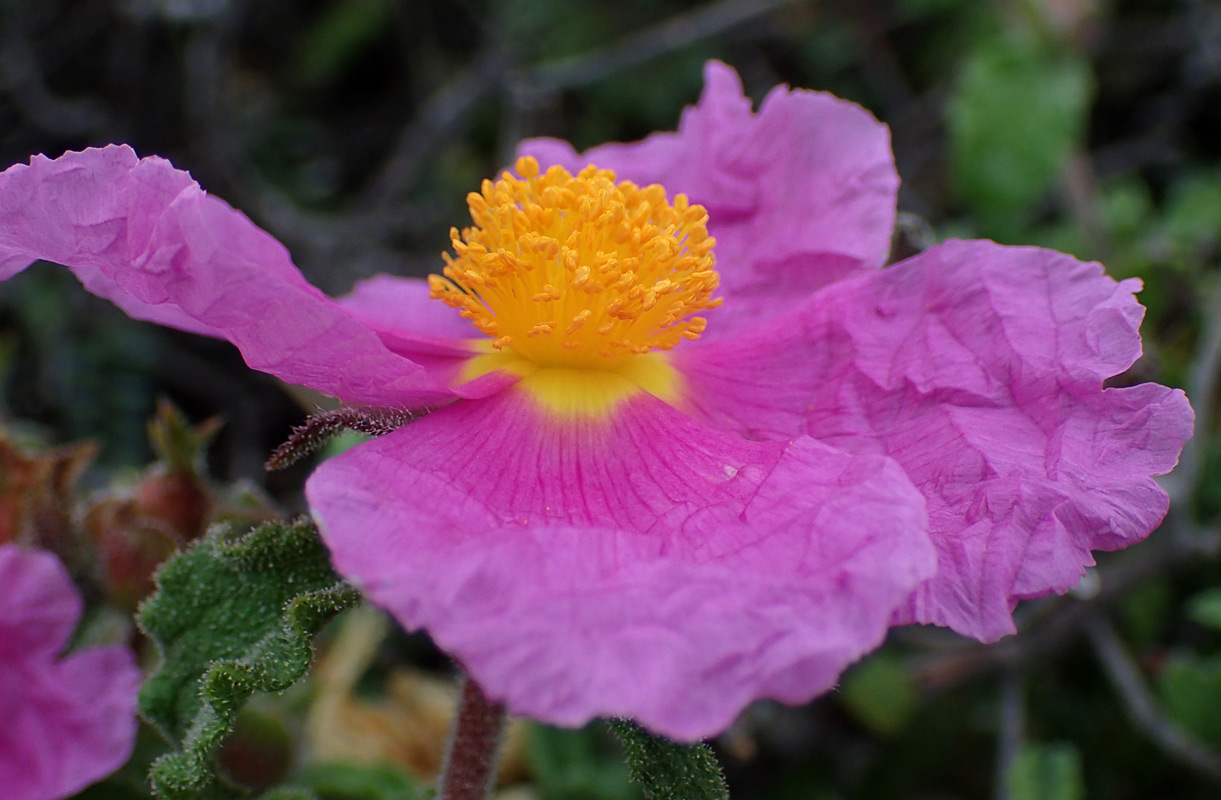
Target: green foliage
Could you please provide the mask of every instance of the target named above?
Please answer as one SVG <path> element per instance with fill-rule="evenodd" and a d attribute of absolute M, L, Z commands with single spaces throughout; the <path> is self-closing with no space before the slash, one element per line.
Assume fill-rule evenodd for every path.
<path fill-rule="evenodd" d="M 370 43 L 385 32 L 394 12 L 392 4 L 386 0 L 338 0 L 311 26 L 302 38 L 295 54 L 296 72 L 306 84 L 316 84 L 331 80 L 366 49 Z"/>
<path fill-rule="evenodd" d="M 1221 241 L 1221 171 L 1213 169 L 1203 169 L 1189 172 L 1171 187 L 1165 214 L 1165 236 L 1175 247 L 1184 251 L 1179 257 L 1189 258 L 1198 250 L 1216 247 Z"/>
<path fill-rule="evenodd" d="M 76 279 L 66 270 L 46 266 L 5 285 L 0 300 L 0 319 L 12 313 L 22 331 L 8 366 L 14 369 L 18 388 L 44 398 L 64 425 L 59 437 L 64 441 L 93 437 L 104 443 L 99 462 L 136 463 L 147 458 L 145 422 L 151 412 L 155 388 L 150 374 L 162 348 L 150 327 L 130 325 L 122 313 L 102 300 L 80 298 Z"/>
<path fill-rule="evenodd" d="M 963 0 L 899 0 L 898 7 L 904 14 L 917 17 L 953 11 L 963 4 Z"/>
<path fill-rule="evenodd" d="M 1118 180 L 1102 187 L 1100 216 L 1109 235 L 1114 239 L 1130 241 L 1144 234 L 1150 219 L 1154 212 L 1153 203 L 1147 184 L 1139 179 L 1129 178 Z"/>
<path fill-rule="evenodd" d="M 321 800 L 421 800 L 423 792 L 416 782 L 399 770 L 387 765 L 372 766 L 336 763 L 313 766 L 296 779 L 295 783 L 314 791 Z"/>
<path fill-rule="evenodd" d="M 333 615 L 358 603 L 359 594 L 337 578 L 313 527 L 305 521 L 290 525 L 268 523 L 234 540 L 232 530 L 218 528 L 190 549 L 167 562 L 157 574 L 157 591 L 142 607 L 138 621 L 143 631 L 157 643 L 163 661 L 143 686 L 139 698 L 141 713 L 168 738 L 176 750 L 156 761 L 149 774 L 154 791 L 161 798 L 219 798 L 239 796 L 241 791 L 225 784 L 216 774 L 212 755 L 230 729 L 241 706 L 255 691 L 280 692 L 304 676 L 312 658 L 311 636 Z"/>
<path fill-rule="evenodd" d="M 639 788 L 630 783 L 628 769 L 613 742 L 600 725 L 590 725 L 575 731 L 535 724 L 530 727 L 527 756 L 535 781 L 535 787 L 541 800 L 635 800 L 641 796 Z"/>
<path fill-rule="evenodd" d="M 1085 797 L 1084 779 L 1080 756 L 1076 748 L 1068 742 L 1023 745 L 1005 777 L 1005 781 L 1011 800 L 1080 800 Z"/>
<path fill-rule="evenodd" d="M 1221 706 L 1221 657 L 1202 657 L 1191 654 L 1184 654 L 1171 658 L 1159 676 L 1158 686 L 1168 714 L 1175 722 L 1207 743 L 1221 746 L 1221 716 L 1216 712 Z"/>
<path fill-rule="evenodd" d="M 1156 323 L 1160 305 L 1154 293 L 1172 289 L 1170 270 L 1177 274 L 1172 279 L 1181 282 L 1203 277 L 1221 246 L 1221 171 L 1205 168 L 1192 168 L 1183 171 L 1168 187 L 1161 203 L 1156 202 L 1149 182 L 1132 174 L 1098 183 L 1090 212 L 1095 218 L 1098 229 L 1089 236 L 1079 220 L 1061 219 L 1019 234 L 1027 241 L 1066 251 L 1086 260 L 1102 260 L 1114 278 L 1142 277 L 1146 285 L 1140 299 L 1151 309 L 1150 322 Z"/>
<path fill-rule="evenodd" d="M 1221 631 L 1221 588 L 1213 588 L 1194 595 L 1189 601 L 1187 607 L 1187 615 L 1194 621 L 1202 625 Z"/>
<path fill-rule="evenodd" d="M 531 63 L 584 55 L 592 50 L 608 46 L 639 30 L 650 22 L 664 18 L 665 8 L 654 0 L 595 0 L 578 3 L 557 3 L 552 0 L 501 0 L 497 21 L 504 25 L 504 34 L 527 52 Z"/>
<path fill-rule="evenodd" d="M 594 82 L 587 91 L 588 101 L 571 134 L 575 146 L 583 148 L 596 145 L 606 140 L 606 131 L 613 126 L 618 128 L 617 137 L 630 140 L 646 136 L 658 127 L 654 120 L 670 118 L 664 127 L 673 128 L 678 110 L 697 101 L 701 91 L 703 63 L 716 53 L 697 49 L 667 55 L 647 64 L 622 71 L 623 80 Z M 658 72 L 672 77 L 664 81 L 650 80 Z"/>
<path fill-rule="evenodd" d="M 954 178 L 963 197 L 983 220 L 989 232 L 1001 237 L 1012 236 L 1031 213 L 1032 205 L 1049 190 L 1067 156 L 1082 144 L 1092 91 L 1092 74 L 1088 62 L 1075 54 L 1054 50 L 1033 39 L 1015 38 L 982 41 L 966 60 L 949 105 L 948 118 Z"/>
<path fill-rule="evenodd" d="M 885 735 L 897 733 L 906 725 L 919 705 L 919 693 L 900 660 L 883 652 L 863 661 L 848 673 L 843 680 L 839 696 L 842 703 L 860 722 L 875 733 Z"/>
<path fill-rule="evenodd" d="M 609 724 L 623 745 L 632 779 L 642 786 L 647 800 L 728 800 L 729 794 L 720 765 L 710 747 L 703 743 L 692 746 L 684 746 L 650 734 L 632 722 L 613 719 Z"/>
<path fill-rule="evenodd" d="M 1118 607 L 1125 639 L 1136 646 L 1153 646 L 1168 620 L 1174 617 L 1177 613 L 1172 584 L 1166 580 L 1154 579 L 1142 583 L 1124 596 Z"/>

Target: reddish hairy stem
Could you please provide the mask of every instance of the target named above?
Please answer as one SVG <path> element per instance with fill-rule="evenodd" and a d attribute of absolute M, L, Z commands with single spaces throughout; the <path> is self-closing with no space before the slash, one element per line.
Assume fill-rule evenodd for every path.
<path fill-rule="evenodd" d="M 439 783 L 438 800 L 485 800 L 496 773 L 498 747 L 505 717 L 503 706 L 488 700 L 474 680 L 468 677 L 464 680 L 460 699 Z"/>
<path fill-rule="evenodd" d="M 333 437 L 345 430 L 351 430 L 376 436 L 385 435 L 429 413 L 431 408 L 414 409 L 366 408 L 355 406 L 346 406 L 333 410 L 319 412 L 312 415 L 301 425 L 293 429 L 288 439 L 274 451 L 264 466 L 268 471 L 283 469 L 322 447 Z"/>

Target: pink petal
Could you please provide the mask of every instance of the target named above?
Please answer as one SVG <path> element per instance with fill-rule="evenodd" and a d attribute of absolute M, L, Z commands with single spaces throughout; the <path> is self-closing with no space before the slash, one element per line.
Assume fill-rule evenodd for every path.
<path fill-rule="evenodd" d="M 865 268 L 881 267 L 889 253 L 898 185 L 887 128 L 859 106 L 825 93 L 775 87 L 755 115 L 734 70 L 715 60 L 705 66 L 705 89 L 697 106 L 685 110 L 677 133 L 657 133 L 637 143 L 602 145 L 578 155 L 568 143 L 544 139 L 526 141 L 519 152 L 536 156 L 543 165 L 560 164 L 573 171 L 593 162 L 639 184 L 660 183 L 672 195 L 681 191 L 710 210 L 709 231 L 717 240 L 716 254 L 726 296 L 745 297 L 709 317 L 709 330 L 723 333 L 791 307 L 804 293 Z"/>
<path fill-rule="evenodd" d="M 526 393 L 515 389 L 485 400 L 459 403 L 323 464 L 306 485 L 308 499 L 338 568 L 408 628 L 426 627 L 440 645 L 457 657 L 492 697 L 504 701 L 513 712 L 562 725 L 578 725 L 597 715 L 626 715 L 665 735 L 688 741 L 721 731 L 748 702 L 765 696 L 798 703 L 830 688 L 844 667 L 881 642 L 893 610 L 935 566 L 926 536 L 923 502 L 890 459 L 850 455 L 803 438 L 790 445 L 753 442 L 706 429 L 645 394 L 625 403 L 608 421 L 563 424 L 541 414 Z"/>
<path fill-rule="evenodd" d="M 938 575 L 920 588 L 896 620 L 938 623 L 987 641 L 1013 631 L 1011 612 L 1016 600 L 1069 590 L 1093 561 L 1091 550 L 1115 550 L 1144 538 L 1164 517 L 1168 498 L 1151 478 L 1170 471 L 1192 429 L 1193 414 L 1183 392 L 1155 385 L 1103 389 L 1103 381 L 1129 367 L 1141 351 L 1138 328 L 1144 309 L 1133 299 L 1139 281 L 1114 282 L 1098 266 L 1045 250 L 1003 247 L 989 242 L 949 242 L 892 268 L 828 287 L 815 295 L 799 313 L 748 336 L 675 352 L 675 363 L 688 378 L 691 408 L 709 422 L 759 438 L 786 438 L 803 432 L 851 452 L 886 454 L 898 461 L 928 501 L 931 531 L 939 553 Z"/>
<path fill-rule="evenodd" d="M 425 368 L 435 379 L 448 386 L 455 386 L 468 359 L 478 353 L 474 342 L 486 338 L 454 309 L 430 298 L 427 281 L 423 279 L 378 275 L 358 283 L 348 295 L 336 298 L 335 302 L 376 333 L 389 350 Z M 513 382 L 511 378 L 502 375 L 500 380 L 484 380 L 465 384 L 454 391 L 461 396 L 471 398 L 486 396 Z"/>
<path fill-rule="evenodd" d="M 114 771 L 126 761 L 133 748 L 136 728 L 135 699 L 140 677 L 131 652 L 121 646 L 92 648 L 55 660 L 80 616 L 81 601 L 61 564 L 50 554 L 7 546 L 0 547 L 0 708 L 6 723 L 0 727 L 0 781 L 6 800 L 53 800 L 71 795 Z"/>
<path fill-rule="evenodd" d="M 132 316 L 232 341 L 251 367 L 354 403 L 421 406 L 452 400 L 453 394 L 422 366 L 389 350 L 375 333 L 304 280 L 281 245 L 224 202 L 203 192 L 190 176 L 158 158 L 139 159 L 126 145 L 63 155 L 53 160 L 40 156 L 0 173 L 0 279 L 8 278 L 40 258 L 70 267 L 90 291 L 113 301 Z"/>
<path fill-rule="evenodd" d="M 0 660 L 9 661 L 27 657 L 52 658 L 58 654 L 72 633 L 82 613 L 82 602 L 69 580 L 63 567 L 55 557 L 40 551 L 24 551 L 13 545 L 0 545 L 0 631 Z"/>
<path fill-rule="evenodd" d="M 357 283 L 349 294 L 336 298 L 335 302 L 376 330 L 393 332 L 402 336 L 416 336 L 455 340 L 483 337 L 468 320 L 462 318 L 456 310 L 430 298 L 428 282 L 423 278 L 377 275 Z"/>

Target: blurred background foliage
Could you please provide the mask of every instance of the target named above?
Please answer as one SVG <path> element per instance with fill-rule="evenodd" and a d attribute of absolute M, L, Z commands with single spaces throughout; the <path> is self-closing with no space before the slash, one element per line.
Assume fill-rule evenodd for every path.
<path fill-rule="evenodd" d="M 583 147 L 674 128 L 682 107 L 697 100 L 703 61 L 716 57 L 736 66 L 756 102 L 776 83 L 823 89 L 860 103 L 891 126 L 902 185 L 896 258 L 953 235 L 1050 246 L 1105 263 L 1113 276 L 1144 278 L 1145 355 L 1120 382 L 1155 380 L 1188 388 L 1199 414 L 1198 435 L 1167 484 L 1177 503 L 1165 527 L 1148 542 L 1102 562 L 1074 594 L 1023 605 L 1017 634 L 988 649 L 933 629 L 898 629 L 885 648 L 847 673 L 841 690 L 800 709 L 758 703 L 716 742 L 736 798 L 1201 798 L 1218 796 L 1221 783 L 1221 590 L 1216 522 L 1221 509 L 1221 459 L 1211 415 L 1221 349 L 1221 5 L 1209 0 L 591 0 L 5 0 L 0 3 L 0 164 L 114 141 L 167 157 L 284 242 L 308 278 L 334 294 L 377 272 L 422 275 L 437 269 L 449 227 L 464 220 L 463 195 L 507 162 L 521 137 L 553 134 Z M 34 448 L 91 438 L 100 445 L 97 461 L 72 490 L 86 496 L 135 479 L 153 456 L 144 428 L 159 396 L 171 398 L 190 420 L 225 420 L 207 452 L 210 481 L 245 483 L 288 511 L 301 510 L 300 483 L 309 466 L 267 476 L 260 464 L 315 402 L 247 369 L 230 346 L 131 322 L 107 303 L 86 295 L 65 271 L 42 266 L 0 287 L 0 375 L 4 418 L 16 439 Z M 334 798 L 416 798 L 422 766 L 389 747 L 369 766 L 321 762 L 322 745 L 300 731 L 311 688 L 250 710 L 233 740 L 230 766 L 257 785 L 260 763 Z M 637 796 L 604 733 L 533 729 L 520 749 L 505 797 L 627 799 Z M 381 633 L 349 689 L 364 703 L 349 716 L 395 739 L 395 716 L 425 715 L 403 669 L 444 669 L 426 641 Z M 136 766 L 86 793 L 91 798 L 142 796 Z M 156 755 L 153 738 L 136 761 Z"/>

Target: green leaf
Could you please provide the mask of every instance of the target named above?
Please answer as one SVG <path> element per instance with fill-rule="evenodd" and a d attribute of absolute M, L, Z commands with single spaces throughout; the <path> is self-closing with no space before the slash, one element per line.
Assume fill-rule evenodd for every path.
<path fill-rule="evenodd" d="M 1221 745 L 1221 715 L 1217 714 L 1217 709 L 1221 707 L 1221 657 L 1202 658 L 1194 655 L 1180 655 L 1170 659 L 1158 678 L 1158 687 L 1163 698 L 1167 712 L 1172 719 L 1184 728 L 1209 744 L 1216 746 Z"/>
<path fill-rule="evenodd" d="M 1214 588 L 1196 594 L 1187 603 L 1187 613 L 1190 619 L 1197 623 L 1221 631 L 1221 588 Z"/>
<path fill-rule="evenodd" d="M 1166 234 L 1177 249 L 1188 251 L 1198 248 L 1216 245 L 1221 236 L 1221 176 L 1216 170 L 1199 170 L 1188 173 L 1171 187 L 1165 213 Z"/>
<path fill-rule="evenodd" d="M 1164 631 L 1168 621 L 1178 613 L 1173 582 L 1160 576 L 1144 582 L 1125 593 L 1119 603 L 1118 610 L 1122 624 L 1124 638 L 1137 648 L 1152 645 Z"/>
<path fill-rule="evenodd" d="M 875 733 L 886 735 L 898 733 L 907 723 L 919 705 L 919 694 L 912 680 L 904 669 L 901 661 L 885 654 L 878 654 L 860 663 L 845 676 L 839 695 L 840 700 L 860 722 Z"/>
<path fill-rule="evenodd" d="M 359 593 L 339 580 L 313 527 L 305 521 L 290 525 L 267 523 L 235 541 L 231 529 L 217 528 L 190 549 L 167 562 L 156 575 L 158 588 L 141 609 L 138 620 L 143 631 L 158 644 L 162 663 L 141 689 L 139 700 L 142 715 L 161 730 L 177 750 L 157 759 L 149 773 L 155 794 L 160 798 L 232 797 L 240 793 L 216 776 L 213 754 L 225 735 L 231 730 L 238 711 L 254 691 L 281 692 L 304 675 L 312 658 L 311 636 L 336 613 L 359 603 Z"/>
<path fill-rule="evenodd" d="M 1042 744 L 1028 744 L 1023 746 L 1005 776 L 1005 780 L 1011 800 L 1080 800 L 1085 797 L 1083 772 L 1079 754 L 1076 748 L 1068 743 L 1059 742 Z"/>
<path fill-rule="evenodd" d="M 1155 209 L 1148 185 L 1140 178 L 1127 175 L 1105 184 L 1101 187 L 1100 215 L 1103 225 L 1111 237 L 1125 242 L 1131 242 L 1146 234 Z"/>
<path fill-rule="evenodd" d="M 650 734 L 632 722 L 621 720 L 611 720 L 610 725 L 624 748 L 630 773 L 633 780 L 641 785 L 647 800 L 728 800 L 729 794 L 720 766 L 711 748 L 703 743 L 692 746 L 684 746 Z"/>
<path fill-rule="evenodd" d="M 347 430 L 338 434 L 324 445 L 321 458 L 326 459 L 334 457 L 356 446 L 372 439 L 371 435 L 357 431 Z"/>
<path fill-rule="evenodd" d="M 1082 145 L 1092 90 L 1092 74 L 1088 62 L 1077 54 L 1054 50 L 1036 41 L 1021 39 L 990 39 L 967 58 L 949 104 L 948 120 L 954 176 L 962 196 L 983 219 L 991 231 L 1003 236 L 1014 233 L 1019 225 L 1032 215 L 1034 204 L 1049 190 L 1069 153 Z"/>
<path fill-rule="evenodd" d="M 640 789 L 630 782 L 629 772 L 613 739 L 601 725 L 590 725 L 578 730 L 560 729 L 533 723 L 529 729 L 527 756 L 539 800 L 638 800 L 641 795 Z"/>
<path fill-rule="evenodd" d="M 416 782 L 399 770 L 389 765 L 364 765 L 335 763 L 312 766 L 295 782 L 310 788 L 325 800 L 420 800 L 422 792 Z"/>

